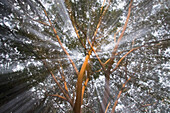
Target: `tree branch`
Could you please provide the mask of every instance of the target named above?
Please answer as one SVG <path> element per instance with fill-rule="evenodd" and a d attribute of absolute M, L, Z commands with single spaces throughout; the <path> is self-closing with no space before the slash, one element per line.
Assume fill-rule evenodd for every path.
<path fill-rule="evenodd" d="M 110 5 L 110 1 L 109 0 L 109 4 L 105 9 L 99 19 L 99 21 L 96 28 L 95 32 L 93 36 L 93 40 L 92 45 L 94 44 L 98 30 L 99 26 L 100 28 L 101 22 L 103 17 Z M 106 0 L 104 0 L 101 8 L 101 12 L 103 10 L 104 4 Z"/>
<path fill-rule="evenodd" d="M 112 109 L 111 113 L 114 113 L 115 111 L 116 105 L 117 107 L 118 100 L 120 97 L 123 90 L 123 89 L 127 83 L 131 78 L 130 76 L 128 80 L 126 80 L 126 81 L 122 86 L 121 90 L 120 90 L 116 100 Z"/>
<path fill-rule="evenodd" d="M 83 104 L 83 98 L 85 90 L 86 87 L 89 80 L 89 78 L 88 76 L 83 86 L 82 91 L 82 97 L 81 104 Z"/>
<path fill-rule="evenodd" d="M 95 54 L 99 62 L 102 67 L 102 68 L 104 71 L 105 73 L 106 70 L 104 65 L 97 54 L 95 50 L 90 42 L 90 41 L 87 37 L 87 40 L 89 44 L 91 47 L 91 48 Z"/>
<path fill-rule="evenodd" d="M 47 17 L 51 27 L 60 45 L 63 50 L 67 56 L 71 63 L 73 67 L 76 72 L 77 76 L 79 73 L 79 72 L 75 64 L 71 58 L 69 54 L 65 48 L 64 47 L 58 35 L 56 30 L 53 26 L 51 21 L 45 9 L 45 7 L 43 10 L 46 16 Z"/>
<path fill-rule="evenodd" d="M 115 71 L 118 67 L 123 59 L 132 52 L 142 47 L 137 47 L 132 49 L 128 52 L 122 57 L 121 58 L 117 63 L 116 66 L 111 72 Z"/>
<path fill-rule="evenodd" d="M 107 111 L 110 105 L 110 102 L 109 102 L 106 108 L 105 113 L 107 113 Z"/>
<path fill-rule="evenodd" d="M 58 97 L 62 99 L 67 101 L 67 99 L 66 98 L 62 96 L 57 94 L 52 94 L 54 95 L 48 95 L 46 96 Z"/>
<path fill-rule="evenodd" d="M 119 37 L 117 42 L 112 53 L 112 55 L 109 62 L 107 73 L 110 73 L 110 69 L 112 68 L 112 64 L 113 64 L 116 52 L 118 48 L 120 42 L 123 37 L 125 31 L 128 23 L 128 21 L 130 17 L 131 9 L 133 0 L 131 0 L 130 3 L 128 11 L 128 13 L 126 21 L 121 34 Z"/>

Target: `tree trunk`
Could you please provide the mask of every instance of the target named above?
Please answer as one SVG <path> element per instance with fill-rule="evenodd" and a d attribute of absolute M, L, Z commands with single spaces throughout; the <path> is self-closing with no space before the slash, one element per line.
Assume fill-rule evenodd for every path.
<path fill-rule="evenodd" d="M 105 89 L 102 101 L 100 111 L 100 113 L 104 113 L 108 103 L 108 101 L 110 97 L 109 98 L 110 93 L 110 89 L 109 82 L 110 78 L 109 73 L 107 76 L 106 74 L 105 81 Z"/>
<path fill-rule="evenodd" d="M 82 84 L 85 70 L 88 63 L 89 58 L 92 51 L 93 50 L 89 51 L 89 52 L 88 56 L 87 54 L 85 60 L 82 66 L 79 74 L 78 75 L 77 86 L 76 97 L 76 101 L 73 109 L 74 113 L 81 113 L 81 103 L 83 98 L 82 97 Z"/>

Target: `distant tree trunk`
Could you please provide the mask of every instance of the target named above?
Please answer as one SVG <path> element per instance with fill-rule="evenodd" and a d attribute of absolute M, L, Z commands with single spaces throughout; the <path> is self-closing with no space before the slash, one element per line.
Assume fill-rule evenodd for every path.
<path fill-rule="evenodd" d="M 104 113 L 107 105 L 108 103 L 110 92 L 110 86 L 109 85 L 110 77 L 108 73 L 105 77 L 105 82 L 104 93 L 101 105 L 100 112 L 100 113 Z"/>

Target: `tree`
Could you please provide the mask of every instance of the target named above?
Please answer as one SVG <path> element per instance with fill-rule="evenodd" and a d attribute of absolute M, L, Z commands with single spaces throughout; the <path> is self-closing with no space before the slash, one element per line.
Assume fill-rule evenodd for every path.
<path fill-rule="evenodd" d="M 23 51 L 26 57 L 40 60 L 45 67 L 48 73 L 50 73 L 57 86 L 54 90 L 46 90 L 46 96 L 56 97 L 59 102 L 63 102 L 67 105 L 69 103 L 67 111 L 71 107 L 75 113 L 79 113 L 87 108 L 85 107 L 94 106 L 94 103 L 98 103 L 98 107 L 90 107 L 88 111 L 92 109 L 96 112 L 99 107 L 101 112 L 107 112 L 109 106 L 113 106 L 108 110 L 114 112 L 120 98 L 121 94 L 125 92 L 128 96 L 127 101 L 132 96 L 128 95 L 126 84 L 132 79 L 132 81 L 139 79 L 139 78 L 135 76 L 136 71 L 133 72 L 130 65 L 133 60 L 133 56 L 132 52 L 139 51 L 139 49 L 149 48 L 144 51 L 146 52 L 150 48 L 154 48 L 164 44 L 165 41 L 169 41 L 169 39 L 155 40 L 152 41 L 152 37 L 145 38 L 147 41 L 140 45 L 140 41 L 135 33 L 139 32 L 140 36 L 140 29 L 131 34 L 133 38 L 127 44 L 123 44 L 122 38 L 128 37 L 128 32 L 126 29 L 129 23 L 129 30 L 132 25 L 139 25 L 135 23 L 140 22 L 138 18 L 134 16 L 136 14 L 132 11 L 137 10 L 141 3 L 143 8 L 149 2 L 144 1 L 140 2 L 136 2 L 132 6 L 133 0 L 126 2 L 124 10 L 115 10 L 111 8 L 116 4 L 116 1 L 105 1 L 101 2 L 81 0 L 75 1 L 65 0 L 65 2 L 60 0 L 54 1 L 47 1 L 48 3 L 52 2 L 50 6 L 46 9 L 42 2 L 46 2 L 46 1 L 23 1 L 17 0 L 14 5 L 19 6 L 19 10 L 13 6 L 10 10 L 14 12 L 11 18 L 9 15 L 9 19 L 15 27 L 8 30 L 18 40 L 20 35 L 23 36 L 28 37 L 32 44 L 28 43 L 23 39 L 21 42 L 24 48 L 16 46 L 19 48 L 23 48 L 19 51 Z M 102 49 L 104 44 L 108 46 L 111 39 L 114 47 L 104 54 L 100 54 L 97 49 Z M 102 87 L 103 91 L 98 92 L 98 88 L 94 87 L 94 82 L 101 77 L 104 77 L 104 85 L 99 85 Z M 71 52 L 77 49 L 81 53 L 84 58 L 76 61 L 72 56 L 76 56 L 76 53 Z M 152 102 L 149 104 L 145 104 L 145 101 L 137 108 L 141 110 L 145 107 L 156 104 L 156 102 Z M 126 15 L 126 20 L 121 23 L 119 18 L 122 14 Z M 2 28 L 9 28 L 4 19 Z M 134 82 L 135 86 L 142 88 L 139 83 Z M 114 85 L 117 90 L 110 90 Z M 146 65 L 147 63 L 147 58 L 143 58 Z M 56 59 L 60 58 L 60 57 L 65 59 L 61 61 Z M 56 91 L 58 91 L 57 95 L 52 93 Z M 129 18 L 132 12 L 133 18 Z M 44 43 L 45 47 L 41 49 L 41 47 Z M 140 53 L 141 55 L 145 56 L 145 53 Z M 24 49 L 29 50 L 28 54 Z M 92 103 L 88 98 L 93 99 Z M 6 3 L 12 4 L 8 0 Z M 5 43 L 1 37 L 1 39 L 5 46 Z M 138 26 L 134 26 L 137 30 Z M 132 58 L 128 58 L 129 54 Z M 141 14 L 140 9 L 138 14 Z M 19 27 L 14 25 L 19 24 Z M 97 96 L 97 99 L 92 98 Z M 118 81 L 115 80 L 119 77 Z M 119 82 L 123 80 L 123 83 Z M 91 92 L 88 90 L 94 90 Z M 113 95 L 113 91 L 116 93 Z M 57 104 L 60 108 L 60 104 Z M 144 70 L 142 69 L 137 69 L 138 70 Z"/>

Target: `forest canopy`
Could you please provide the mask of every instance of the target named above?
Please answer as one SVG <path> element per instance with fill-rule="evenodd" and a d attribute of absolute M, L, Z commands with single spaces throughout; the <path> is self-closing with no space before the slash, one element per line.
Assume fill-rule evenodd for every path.
<path fill-rule="evenodd" d="M 41 112 L 45 113 L 56 112 L 92 113 L 129 112 L 129 113 L 148 112 L 169 112 L 169 106 L 170 100 L 169 96 L 170 88 L 169 82 L 170 78 L 170 17 L 169 19 L 170 11 L 169 7 L 170 2 L 166 0 L 79 0 L 0 0 L 0 92 L 0 110 L 2 113 L 11 112 L 16 112 L 20 113 L 27 112 Z"/>

